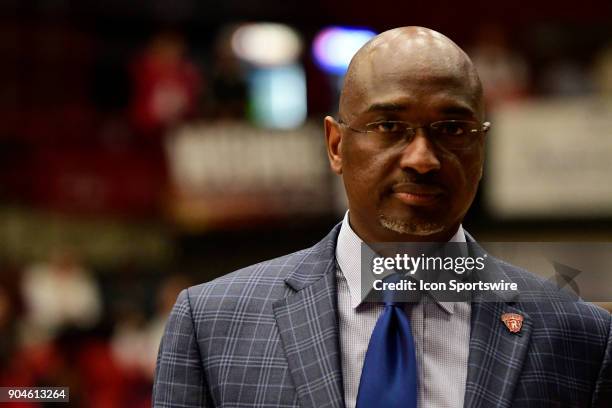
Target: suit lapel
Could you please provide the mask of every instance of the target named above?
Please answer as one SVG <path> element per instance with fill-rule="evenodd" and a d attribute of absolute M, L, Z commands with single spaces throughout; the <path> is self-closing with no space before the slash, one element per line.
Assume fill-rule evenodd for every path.
<path fill-rule="evenodd" d="M 301 406 L 306 407 L 344 407 L 339 345 L 335 267 L 335 235 L 339 228 L 335 228 L 331 239 L 325 239 L 312 250 L 287 278 L 286 282 L 295 292 L 285 298 L 278 301 L 273 305 L 274 313 L 282 342 L 287 358 L 289 368 Z"/>
<path fill-rule="evenodd" d="M 468 368 L 464 406 L 469 407 L 511 407 L 514 393 L 528 349 L 532 327 L 532 322 L 528 314 L 524 311 L 514 301 L 516 296 L 503 293 L 476 293 L 471 310 L 471 328 L 468 363 Z M 466 233 L 467 241 L 471 243 L 470 248 L 473 256 L 487 256 L 490 262 L 480 277 L 490 282 L 513 282 L 512 278 L 506 273 L 497 260 L 486 253 L 475 241 L 470 235 Z M 517 333 L 512 333 L 501 319 L 504 313 L 515 313 L 523 316 L 522 329 Z"/>
<path fill-rule="evenodd" d="M 511 407 L 513 395 L 529 345 L 532 323 L 528 315 L 519 309 L 503 302 L 473 302 L 472 307 L 470 348 L 468 362 L 468 369 L 464 407 Z M 518 313 L 524 318 L 520 333 L 511 333 L 500 318 L 505 313 Z"/>

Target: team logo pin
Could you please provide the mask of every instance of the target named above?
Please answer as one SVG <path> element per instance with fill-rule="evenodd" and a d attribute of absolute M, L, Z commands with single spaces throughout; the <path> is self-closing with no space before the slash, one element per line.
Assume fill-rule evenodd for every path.
<path fill-rule="evenodd" d="M 515 313 L 505 313 L 501 316 L 501 320 L 503 321 L 507 328 L 511 333 L 516 333 L 520 332 L 521 328 L 522 328 L 523 316 Z"/>

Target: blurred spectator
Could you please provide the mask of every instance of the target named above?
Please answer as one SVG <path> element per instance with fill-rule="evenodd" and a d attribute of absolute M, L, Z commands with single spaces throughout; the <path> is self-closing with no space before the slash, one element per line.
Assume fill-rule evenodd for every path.
<path fill-rule="evenodd" d="M 4 265 L 0 265 L 0 370 L 0 387 L 17 386 L 31 386 L 35 384 L 33 367 L 26 359 L 27 355 L 20 349 L 18 338 L 18 325 L 22 317 L 22 306 L 17 279 L 13 269 Z M 22 408 L 37 407 L 35 403 L 9 403 L 2 403 L 3 408 L 17 407 Z"/>
<path fill-rule="evenodd" d="M 592 89 L 591 79 L 588 72 L 575 61 L 566 58 L 555 61 L 546 68 L 542 76 L 540 83 L 542 88 L 547 95 L 554 96 L 578 96 L 590 93 Z"/>
<path fill-rule="evenodd" d="M 131 72 L 133 93 L 130 111 L 134 127 L 139 134 L 150 135 L 158 135 L 169 127 L 196 114 L 198 97 L 202 84 L 202 79 L 197 67 L 185 56 L 185 44 L 183 38 L 177 34 L 168 32 L 163 32 L 154 36 L 145 50 L 135 58 L 131 65 Z"/>
<path fill-rule="evenodd" d="M 211 95 L 212 99 L 212 107 L 209 108 L 209 115 L 217 119 L 245 119 L 248 101 L 247 90 L 247 84 L 245 76 L 245 71 L 232 49 L 231 44 L 231 35 L 234 31 L 234 27 L 230 27 L 221 32 L 216 40 L 213 52 L 213 62 L 211 78 L 212 84 Z"/>
<path fill-rule="evenodd" d="M 146 373 L 149 378 L 148 371 L 149 348 L 147 332 L 147 323 L 142 313 L 138 310 L 125 310 L 121 316 L 115 327 L 113 336 L 111 340 L 111 347 L 113 358 L 124 370 L 140 376 Z"/>
<path fill-rule="evenodd" d="M 9 364 L 17 347 L 17 327 L 22 315 L 22 306 L 18 288 L 15 284 L 14 276 L 9 272 L 3 269 L 0 284 L 0 333 L 3 333 L 0 337 L 0 370 Z"/>
<path fill-rule="evenodd" d="M 147 353 L 147 361 L 149 373 L 153 374 L 154 372 L 159 344 L 163 334 L 168 317 L 181 290 L 188 287 L 193 283 L 186 277 L 178 274 L 169 277 L 162 282 L 157 293 L 157 309 L 148 326 L 149 346 Z"/>
<path fill-rule="evenodd" d="M 612 98 L 612 42 L 598 53 L 595 60 L 593 76 L 598 90 L 601 96 Z"/>
<path fill-rule="evenodd" d="M 23 332 L 23 340 L 28 344 L 43 342 L 54 338 L 61 329 L 72 326 L 80 328 L 93 327 L 97 322 L 102 312 L 102 303 L 100 291 L 96 282 L 89 272 L 80 263 L 75 253 L 71 249 L 63 248 L 54 252 L 48 262 L 33 265 L 24 271 L 22 289 L 26 310 L 25 326 Z"/>
<path fill-rule="evenodd" d="M 485 102 L 490 109 L 499 104 L 523 98 L 527 95 L 529 80 L 529 72 L 526 60 L 518 53 L 509 47 L 506 35 L 502 28 L 497 25 L 483 25 L 478 32 L 477 39 L 469 54 L 479 73 L 484 89 Z"/>
<path fill-rule="evenodd" d="M 161 283 L 157 295 L 157 309 L 152 319 L 147 322 L 141 312 L 137 310 L 132 310 L 122 314 L 122 318 L 117 324 L 114 335 L 111 341 L 113 354 L 116 361 L 126 372 L 130 372 L 135 377 L 141 376 L 148 381 L 152 381 L 154 373 L 159 344 L 162 337 L 166 321 L 180 291 L 190 285 L 189 280 L 180 274 L 169 277 Z"/>

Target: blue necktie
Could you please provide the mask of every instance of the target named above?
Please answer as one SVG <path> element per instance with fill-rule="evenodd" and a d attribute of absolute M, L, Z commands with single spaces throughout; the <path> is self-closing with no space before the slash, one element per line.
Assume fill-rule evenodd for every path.
<path fill-rule="evenodd" d="M 409 319 L 399 303 L 385 302 L 385 308 L 378 320 L 372 334 L 366 354 L 360 380 L 356 408 L 374 408 L 378 407 L 391 408 L 397 407 L 410 408 L 417 408 L 417 368 L 415 347 Z"/>

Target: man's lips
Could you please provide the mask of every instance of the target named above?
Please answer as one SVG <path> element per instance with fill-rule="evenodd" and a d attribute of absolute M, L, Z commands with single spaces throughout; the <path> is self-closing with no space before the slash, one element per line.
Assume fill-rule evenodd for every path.
<path fill-rule="evenodd" d="M 445 190 L 438 186 L 408 183 L 404 183 L 393 186 L 392 191 L 392 195 L 399 200 L 409 205 L 424 206 L 432 205 L 438 202 L 445 194 Z"/>

